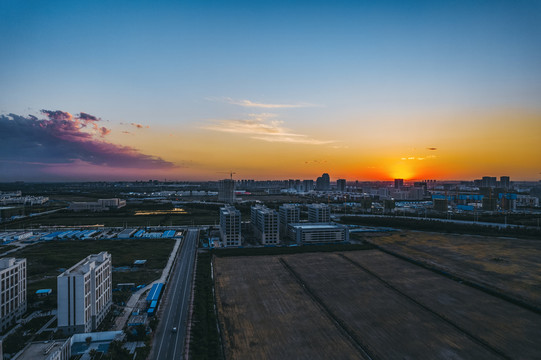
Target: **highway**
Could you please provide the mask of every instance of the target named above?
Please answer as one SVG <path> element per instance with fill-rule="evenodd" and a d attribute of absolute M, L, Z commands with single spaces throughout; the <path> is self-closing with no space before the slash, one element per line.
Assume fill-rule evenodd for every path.
<path fill-rule="evenodd" d="M 161 302 L 160 321 L 155 335 L 150 358 L 157 360 L 163 360 L 182 359 L 183 355 L 185 342 L 186 326 L 188 315 L 189 301 L 191 293 L 191 283 L 198 239 L 199 235 L 199 229 L 188 229 L 183 246 L 171 274 L 168 282 L 166 291 L 163 296 Z M 178 330 L 176 332 L 172 331 L 174 327 Z"/>

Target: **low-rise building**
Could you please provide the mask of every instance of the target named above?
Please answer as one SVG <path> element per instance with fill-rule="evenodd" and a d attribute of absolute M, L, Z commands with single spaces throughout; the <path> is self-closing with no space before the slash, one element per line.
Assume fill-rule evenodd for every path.
<path fill-rule="evenodd" d="M 290 238 L 294 240 L 299 245 L 312 244 L 349 242 L 349 231 L 347 227 L 343 225 L 331 223 L 297 223 L 297 224 L 288 224 L 289 234 Z"/>
<path fill-rule="evenodd" d="M 26 295 L 26 259 L 8 258 L 2 258 L 0 261 L 0 332 L 4 331 L 7 327 L 11 325 L 25 313 L 27 305 Z"/>
<path fill-rule="evenodd" d="M 57 340 L 34 342 L 27 345 L 13 360 L 69 360 L 71 356 L 71 342 L 69 338 L 62 340 Z"/>
<path fill-rule="evenodd" d="M 111 255 L 106 252 L 100 252 L 102 253 L 90 255 L 67 270 L 57 277 L 57 281 L 58 289 L 57 293 L 58 307 L 58 328 L 68 334 L 90 332 L 96 330 L 98 326 L 104 318 L 112 304 L 112 264 Z"/>
<path fill-rule="evenodd" d="M 132 237 L 137 231 L 137 229 L 125 229 L 119 233 L 118 236 L 119 239 L 128 239 Z"/>
<path fill-rule="evenodd" d="M 117 198 L 113 198 L 109 199 L 100 199 L 95 202 L 71 202 L 67 210 L 78 211 L 106 211 L 112 209 L 117 209 L 126 206 L 126 200 L 121 199 Z"/>

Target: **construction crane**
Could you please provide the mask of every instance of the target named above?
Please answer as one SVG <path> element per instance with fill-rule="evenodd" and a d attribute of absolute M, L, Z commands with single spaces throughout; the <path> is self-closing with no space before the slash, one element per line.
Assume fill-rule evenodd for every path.
<path fill-rule="evenodd" d="M 236 174 L 236 172 L 230 171 L 228 172 L 217 172 L 219 173 L 230 174 L 230 178 L 232 181 L 233 174 Z"/>

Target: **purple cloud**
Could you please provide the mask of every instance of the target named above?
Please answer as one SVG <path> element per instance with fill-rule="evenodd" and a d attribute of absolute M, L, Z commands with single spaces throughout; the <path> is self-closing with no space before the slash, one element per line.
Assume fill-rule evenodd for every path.
<path fill-rule="evenodd" d="M 42 109 L 41 113 L 45 114 L 49 119 L 50 120 L 65 120 L 67 121 L 72 120 L 73 116 L 69 112 L 65 112 L 58 110 L 54 111 Z"/>
<path fill-rule="evenodd" d="M 78 119 L 89 121 L 99 121 L 99 119 L 95 116 L 82 112 L 78 115 Z"/>
<path fill-rule="evenodd" d="M 85 162 L 92 165 L 122 168 L 153 169 L 173 169 L 175 165 L 159 157 L 143 154 L 135 148 L 114 144 L 101 139 L 111 131 L 105 127 L 100 127 L 95 123 L 101 120 L 89 114 L 81 113 L 78 117 L 74 117 L 69 113 L 57 110 L 56 111 L 42 110 L 47 119 L 39 119 L 34 116 L 25 117 L 14 114 L 0 115 L 0 133 L 2 137 L 0 144 L 0 162 L 32 165 L 37 163 L 42 164 L 69 164 Z M 92 127 L 86 128 L 87 121 L 92 121 Z"/>

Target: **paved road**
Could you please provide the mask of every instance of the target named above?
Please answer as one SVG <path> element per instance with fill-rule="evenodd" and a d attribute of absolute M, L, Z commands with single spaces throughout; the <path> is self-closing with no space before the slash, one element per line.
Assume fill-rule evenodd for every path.
<path fill-rule="evenodd" d="M 143 288 L 138 290 L 132 294 L 125 307 L 122 315 L 116 318 L 115 323 L 115 330 L 121 330 L 123 329 L 133 310 L 137 305 L 140 300 L 141 295 L 147 291 L 150 290 L 153 285 L 157 283 L 165 283 L 166 280 L 174 263 L 176 256 L 181 244 L 182 239 L 177 239 L 173 249 L 166 265 L 162 271 L 162 275 L 159 279 L 154 281 Z"/>
<path fill-rule="evenodd" d="M 186 329 L 186 324 L 188 316 L 189 300 L 191 292 L 191 283 L 195 258 L 197 243 L 199 235 L 199 229 L 189 229 L 186 235 L 184 243 L 174 268 L 167 286 L 168 288 L 161 301 L 163 310 L 160 316 L 160 322 L 155 335 L 151 358 L 157 360 L 171 360 L 182 359 L 184 349 Z M 177 327 L 177 332 L 172 331 L 173 327 Z"/>

